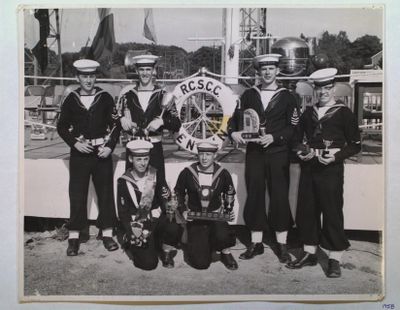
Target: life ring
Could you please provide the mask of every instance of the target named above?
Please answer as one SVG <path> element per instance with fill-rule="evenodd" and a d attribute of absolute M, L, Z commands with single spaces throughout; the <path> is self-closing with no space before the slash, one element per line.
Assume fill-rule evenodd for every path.
<path fill-rule="evenodd" d="M 206 141 L 216 143 L 220 150 L 228 141 L 227 127 L 228 121 L 234 112 L 238 98 L 229 87 L 217 80 L 207 77 L 193 77 L 182 82 L 175 87 L 172 94 L 175 98 L 176 108 L 182 125 L 178 133 L 175 134 L 175 142 L 182 148 L 192 153 L 197 153 L 196 143 Z"/>

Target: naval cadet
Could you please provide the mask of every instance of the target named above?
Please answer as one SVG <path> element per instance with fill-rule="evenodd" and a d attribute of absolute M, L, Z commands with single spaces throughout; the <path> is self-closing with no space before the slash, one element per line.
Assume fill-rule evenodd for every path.
<path fill-rule="evenodd" d="M 281 263 L 286 263 L 290 261 L 290 256 L 287 250 L 287 236 L 292 220 L 288 197 L 289 183 L 289 148 L 295 127 L 298 123 L 299 118 L 295 99 L 287 89 L 277 85 L 276 77 L 279 73 L 279 54 L 267 54 L 254 57 L 254 65 L 258 73 L 261 83 L 246 90 L 240 97 L 240 107 L 238 106 L 229 122 L 228 133 L 237 144 L 246 144 L 241 131 L 241 113 L 247 109 L 253 109 L 257 113 L 260 124 L 260 136 L 258 140 L 247 142 L 245 164 L 245 177 L 247 196 L 243 213 L 245 224 L 251 231 L 251 242 L 246 251 L 239 256 L 240 259 L 251 259 L 255 256 L 263 253 L 264 249 L 262 241 L 263 231 L 270 227 L 274 230 L 278 246 L 278 258 Z M 266 211 L 265 192 L 267 188 L 269 196 L 268 216 Z"/>
<path fill-rule="evenodd" d="M 98 216 L 96 224 L 101 231 L 104 247 L 109 251 L 117 250 L 118 246 L 112 237 L 113 231 L 116 221 L 116 216 L 113 192 L 113 168 L 111 154 L 117 143 L 121 127 L 115 121 L 115 105 L 111 95 L 95 85 L 97 70 L 100 64 L 94 60 L 81 59 L 73 63 L 76 70 L 76 74 L 80 87 L 68 95 L 62 104 L 60 118 L 57 125 L 57 129 L 60 136 L 71 148 L 69 166 L 70 177 L 69 182 L 70 214 L 70 219 L 68 224 L 69 232 L 67 256 L 78 256 L 79 246 L 79 233 L 87 224 L 87 203 L 89 182 L 91 176 L 98 200 Z"/>
<path fill-rule="evenodd" d="M 351 110 L 341 100 L 335 100 L 335 77 L 337 72 L 336 68 L 326 68 L 314 72 L 310 77 L 314 84 L 315 95 L 318 101 L 314 106 L 306 108 L 300 119 L 298 141 L 298 156 L 301 160 L 301 171 L 298 202 L 296 217 L 296 224 L 300 234 L 300 238 L 304 244 L 302 253 L 298 259 L 287 264 L 287 268 L 296 269 L 316 265 L 317 261 L 316 253 L 318 245 L 327 250 L 329 254 L 327 276 L 333 278 L 341 277 L 341 270 L 340 265 L 343 251 L 347 249 L 350 245 L 344 231 L 343 198 L 344 166 L 344 160 L 356 154 L 361 150 L 360 135 L 357 121 Z"/>
<path fill-rule="evenodd" d="M 177 114 L 175 103 L 167 94 L 166 91 L 154 83 L 153 77 L 156 72 L 156 64 L 159 57 L 154 55 L 141 55 L 133 57 L 132 61 L 135 65 L 139 81 L 138 85 L 123 95 L 120 100 L 120 104 L 121 124 L 124 131 L 134 138 L 146 139 L 153 143 L 154 147 L 150 153 L 150 164 L 160 172 L 165 175 L 165 168 L 163 150 L 161 141 L 163 129 L 166 129 L 175 132 L 179 130 L 181 124 Z M 127 159 L 127 167 L 132 166 Z"/>
<path fill-rule="evenodd" d="M 117 193 L 117 199 L 118 213 L 124 232 L 124 247 L 131 255 L 135 266 L 144 270 L 152 270 L 156 268 L 158 264 L 158 247 L 160 243 L 162 247 L 161 260 L 164 267 L 169 268 L 174 268 L 174 261 L 173 259 L 177 252 L 176 247 L 180 240 L 181 228 L 175 221 L 169 221 L 166 216 L 166 209 L 171 197 L 171 193 L 162 174 L 149 164 L 150 158 L 150 153 L 153 148 L 153 144 L 148 141 L 142 140 L 134 140 L 127 143 L 127 147 L 128 159 L 132 164 L 118 180 Z"/>
<path fill-rule="evenodd" d="M 235 245 L 236 241 L 235 237 L 231 230 L 227 221 L 232 219 L 234 215 L 231 209 L 233 207 L 235 191 L 230 173 L 225 169 L 215 162 L 218 145 L 208 142 L 201 142 L 196 145 L 198 154 L 198 161 L 183 169 L 179 175 L 176 185 L 175 190 L 178 202 L 178 208 L 183 217 L 187 219 L 187 244 L 186 251 L 189 264 L 196 269 L 206 269 L 211 265 L 213 252 L 219 252 L 221 261 L 227 269 L 232 270 L 238 269 L 237 263 L 230 251 L 230 248 Z M 221 221 L 209 220 L 206 218 L 189 218 L 190 212 L 211 215 L 223 214 L 228 210 L 227 219 Z"/>

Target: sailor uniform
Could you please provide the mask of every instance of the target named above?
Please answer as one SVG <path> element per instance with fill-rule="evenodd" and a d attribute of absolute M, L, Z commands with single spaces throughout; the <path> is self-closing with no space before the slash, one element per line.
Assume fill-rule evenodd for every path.
<path fill-rule="evenodd" d="M 60 136 L 71 148 L 69 168 L 70 174 L 69 186 L 70 208 L 70 216 L 69 229 L 79 231 L 87 225 L 87 199 L 90 177 L 92 177 L 98 200 L 99 213 L 96 225 L 100 228 L 109 228 L 114 226 L 116 218 L 113 191 L 113 168 L 111 155 L 106 158 L 99 158 L 97 155 L 100 147 L 108 147 L 113 150 L 118 140 L 120 129 L 119 124 L 115 123 L 114 112 L 115 107 L 111 95 L 100 88 L 94 87 L 95 93 L 88 108 L 82 102 L 79 88 L 69 94 L 63 103 L 61 110 L 60 118 L 57 125 L 57 130 Z M 85 139 L 93 146 L 94 150 L 90 154 L 82 153 L 75 149 L 74 144 L 80 139 Z"/>
<path fill-rule="evenodd" d="M 178 201 L 178 208 L 181 213 L 187 210 L 185 202 L 187 198 L 187 206 L 190 211 L 202 211 L 203 206 L 206 205 L 207 211 L 215 211 L 221 209 L 221 193 L 235 195 L 235 191 L 230 173 L 218 164 L 214 163 L 214 169 L 210 177 L 205 176 L 200 173 L 198 167 L 199 163 L 194 163 L 182 171 L 178 178 L 175 189 Z M 227 222 L 200 220 L 193 220 L 187 222 L 188 243 L 187 250 L 188 259 L 192 267 L 199 269 L 207 269 L 211 263 L 211 257 L 212 251 L 221 251 L 235 245 L 235 237 L 232 233 Z M 205 185 L 209 191 L 206 202 L 201 190 Z"/>
<path fill-rule="evenodd" d="M 136 137 L 146 138 L 146 135 L 144 131 L 150 122 L 161 115 L 162 111 L 161 103 L 165 92 L 157 86 L 155 86 L 153 91 L 142 91 L 136 87 L 123 95 L 120 100 L 121 104 L 120 105 L 121 109 L 120 114 L 123 115 L 130 114 L 131 120 L 138 125 L 138 130 L 135 134 Z M 149 137 L 154 146 L 150 153 L 150 164 L 154 167 L 163 175 L 165 175 L 165 168 L 162 144 L 161 139 L 163 129 L 166 129 L 175 132 L 179 130 L 181 124 L 177 114 L 176 107 L 172 106 L 163 113 L 162 118 L 164 125 L 159 128 L 156 132 L 149 132 Z M 150 93 L 150 95 L 147 106 L 141 104 L 139 98 L 142 92 Z M 132 167 L 127 159 L 126 166 L 127 168 Z"/>
<path fill-rule="evenodd" d="M 265 133 L 273 136 L 274 142 L 264 149 L 262 145 L 252 142 L 248 142 L 246 148 L 245 177 L 247 192 L 247 197 L 244 210 L 244 219 L 247 227 L 253 231 L 261 231 L 267 228 L 268 221 L 273 229 L 277 232 L 286 231 L 290 228 L 291 222 L 290 208 L 288 199 L 289 179 L 289 145 L 299 118 L 295 100 L 288 90 L 281 88 L 276 89 L 264 111 L 260 86 L 254 86 L 243 93 L 240 99 L 241 105 L 241 110 L 254 109 L 259 116 L 261 126 L 265 126 Z M 228 129 L 229 134 L 240 130 L 240 112 L 237 108 L 229 122 Z M 266 180 L 270 197 L 269 218 L 266 213 L 265 195 L 266 185 Z"/>
<path fill-rule="evenodd" d="M 151 166 L 149 166 L 143 178 L 136 177 L 132 169 L 128 169 L 118 180 L 117 197 L 118 215 L 124 231 L 124 240 L 128 246 L 128 250 L 132 255 L 134 265 L 139 268 L 146 270 L 151 270 L 156 268 L 158 264 L 158 256 L 157 247 L 159 241 L 170 246 L 176 246 L 179 241 L 181 230 L 180 226 L 174 222 L 168 221 L 165 215 L 166 204 L 171 195 L 164 178 Z M 143 231 L 147 230 L 149 235 L 145 242 L 139 243 L 132 243 L 135 233 L 133 229 L 135 222 L 143 224 Z"/>
<path fill-rule="evenodd" d="M 343 204 L 344 160 L 358 153 L 361 149 L 360 134 L 356 118 L 350 109 L 338 101 L 327 109 L 322 117 L 318 117 L 319 111 L 317 106 L 307 108 L 300 118 L 299 130 L 297 139 L 300 146 L 305 138 L 309 146 L 318 156 L 323 154 L 319 151 L 327 149 L 327 140 L 329 145 L 328 149 L 329 153 L 334 155 L 335 161 L 327 165 L 321 164 L 316 156 L 308 161 L 301 161 L 301 171 L 298 202 L 296 217 L 296 222 L 301 238 L 305 245 L 320 245 L 324 248 L 333 251 L 342 251 L 350 246 L 344 232 L 343 215 Z M 321 212 L 323 217 L 321 226 Z"/>

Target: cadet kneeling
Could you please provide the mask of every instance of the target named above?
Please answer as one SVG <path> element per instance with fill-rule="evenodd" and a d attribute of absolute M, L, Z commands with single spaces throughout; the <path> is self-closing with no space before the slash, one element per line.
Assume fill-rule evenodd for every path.
<path fill-rule="evenodd" d="M 162 245 L 163 250 L 161 256 L 164 266 L 170 268 L 174 266 L 173 257 L 176 253 L 175 246 L 178 243 L 180 234 L 180 226 L 174 222 L 167 220 L 165 213 L 171 194 L 164 177 L 162 173 L 149 165 L 150 155 L 150 149 L 154 146 L 150 142 L 143 140 L 134 140 L 127 144 L 128 159 L 132 164 L 132 168 L 128 168 L 124 174 L 118 179 L 117 200 L 119 217 L 123 227 L 124 233 L 123 238 L 125 251 L 132 257 L 134 265 L 139 268 L 146 270 L 151 270 L 156 268 L 158 264 L 158 245 Z"/>
<path fill-rule="evenodd" d="M 234 246 L 236 241 L 234 236 L 231 232 L 227 221 L 233 218 L 232 208 L 234 199 L 235 191 L 230 173 L 215 162 L 216 154 L 219 146 L 206 142 L 197 143 L 198 157 L 198 162 L 194 163 L 183 170 L 179 175 L 175 189 L 178 202 L 178 209 L 183 216 L 187 221 L 187 244 L 186 251 L 188 263 L 193 267 L 197 269 L 206 269 L 211 265 L 213 251 L 221 252 L 221 261 L 229 270 L 236 270 L 239 266 L 230 252 L 230 247 Z"/>

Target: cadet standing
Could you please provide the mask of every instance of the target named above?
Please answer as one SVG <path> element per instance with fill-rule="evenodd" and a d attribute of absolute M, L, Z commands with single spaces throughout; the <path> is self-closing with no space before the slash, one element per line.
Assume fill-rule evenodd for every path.
<path fill-rule="evenodd" d="M 241 110 L 250 109 L 255 110 L 260 120 L 260 124 L 265 128 L 265 134 L 261 133 L 260 139 L 256 142 L 248 142 L 246 148 L 245 177 L 247 192 L 247 197 L 244 209 L 244 220 L 246 225 L 251 231 L 251 244 L 239 258 L 244 259 L 249 259 L 264 252 L 262 241 L 262 234 L 269 224 L 275 232 L 278 245 L 278 255 L 280 262 L 285 263 L 291 260 L 286 248 L 287 234 L 292 222 L 288 198 L 289 180 L 289 144 L 294 132 L 294 128 L 298 122 L 298 117 L 295 99 L 288 90 L 277 85 L 276 77 L 279 73 L 279 54 L 268 54 L 255 57 L 254 64 L 262 83 L 247 90 L 240 97 Z M 229 134 L 236 143 L 246 143 L 240 133 L 240 112 L 237 107 L 229 123 Z M 267 183 L 270 200 L 268 217 L 266 212 L 265 193 Z"/>
<path fill-rule="evenodd" d="M 357 121 L 351 110 L 340 101 L 336 101 L 334 97 L 335 91 L 335 77 L 337 70 L 331 67 L 314 72 L 309 78 L 314 81 L 315 93 L 318 101 L 316 105 L 307 108 L 300 119 L 298 142 L 299 146 L 298 156 L 302 160 L 296 223 L 299 230 L 301 239 L 304 244 L 304 250 L 299 259 L 288 264 L 287 268 L 296 269 L 317 264 L 316 252 L 318 245 L 329 251 L 328 277 L 341 277 L 340 263 L 343 251 L 350 246 L 344 231 L 343 204 L 344 160 L 356 154 L 361 150 L 360 135 Z M 321 213 L 323 218 L 321 224 Z"/>
<path fill-rule="evenodd" d="M 152 55 L 140 55 L 133 58 L 138 74 L 139 82 L 137 86 L 123 95 L 120 100 L 121 110 L 120 112 L 122 116 L 121 121 L 122 128 L 135 138 L 149 139 L 154 146 L 150 153 L 150 164 L 155 168 L 163 175 L 165 175 L 165 170 L 163 150 L 161 141 L 163 128 L 174 132 L 178 131 L 181 125 L 174 102 L 163 102 L 166 98 L 166 92 L 158 86 L 154 84 L 153 79 L 156 63 L 159 57 Z M 131 166 L 127 159 L 127 167 Z"/>
<path fill-rule="evenodd" d="M 57 129 L 60 136 L 71 148 L 69 168 L 70 174 L 69 186 L 70 208 L 69 234 L 67 256 L 78 256 L 79 244 L 79 231 L 87 225 L 87 202 L 89 181 L 92 177 L 98 200 L 99 215 L 97 221 L 97 226 L 101 229 L 103 244 L 108 251 L 118 250 L 118 245 L 112 238 L 112 231 L 116 221 L 116 217 L 113 190 L 113 170 L 111 154 L 118 140 L 120 128 L 114 121 L 113 114 L 115 108 L 112 96 L 98 87 L 95 87 L 96 71 L 99 66 L 97 61 L 83 59 L 75 61 L 73 65 L 77 71 L 77 78 L 80 84 L 79 88 L 69 94 L 63 103 Z"/>

